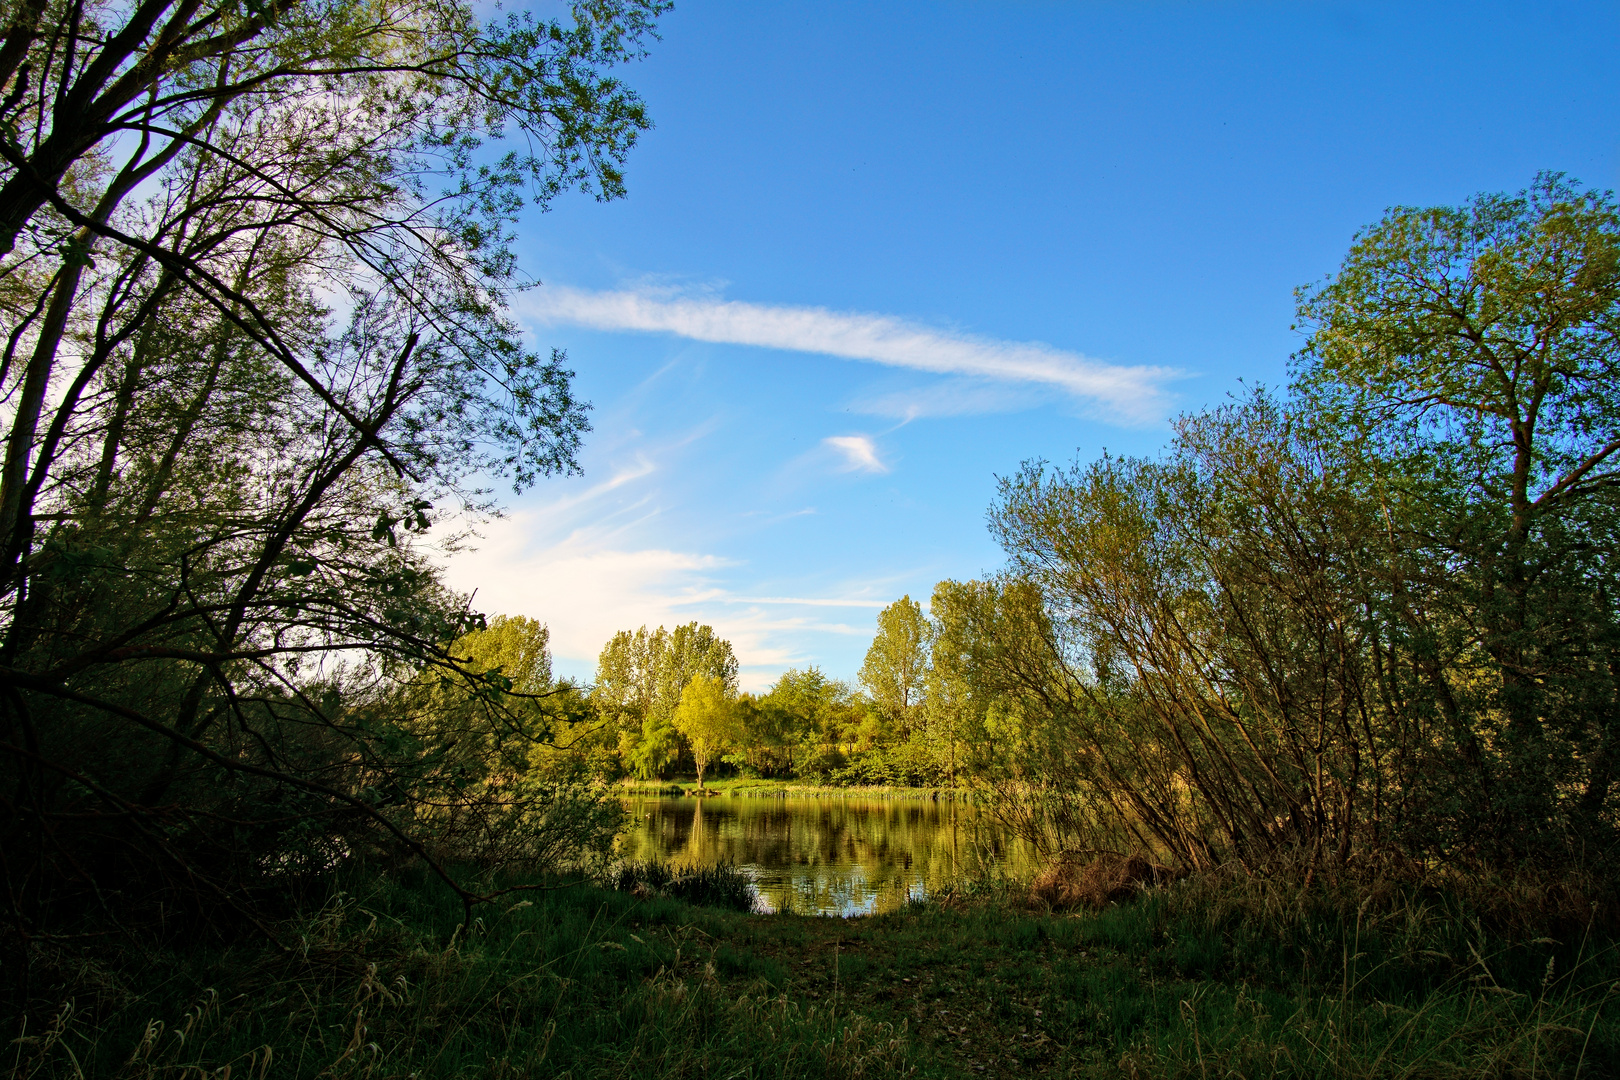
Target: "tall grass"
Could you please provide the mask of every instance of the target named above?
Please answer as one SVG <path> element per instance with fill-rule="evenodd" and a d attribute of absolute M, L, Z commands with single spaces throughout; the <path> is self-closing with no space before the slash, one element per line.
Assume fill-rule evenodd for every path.
<path fill-rule="evenodd" d="M 910 1069 L 906 1029 L 792 1000 L 780 993 L 781 971 L 723 945 L 721 926 L 686 904 L 582 887 L 534 893 L 461 928 L 455 899 L 425 880 L 363 897 L 341 896 L 290 927 L 278 950 L 229 950 L 175 957 L 166 972 L 135 966 L 98 996 L 68 1002 L 11 1044 L 3 1072 L 9 1080 L 103 1077 L 243 1078 L 522 1076 L 627 1077 L 847 1077 L 905 1075 Z"/>
<path fill-rule="evenodd" d="M 1083 974 L 1069 997 L 1074 1002 L 1108 999 L 1121 1071 L 1139 1076 L 1456 1076 L 1612 1076 L 1620 1074 L 1620 1029 L 1606 1014 L 1620 983 L 1620 955 L 1608 934 L 1569 920 L 1554 912 L 1539 933 L 1520 910 L 1477 906 L 1457 894 L 1408 886 L 1377 891 L 1202 878 L 1181 883 L 1084 920 L 1091 943 L 1135 959 L 1140 972 L 1126 993 L 1105 966 Z"/>
<path fill-rule="evenodd" d="M 610 888 L 640 896 L 663 896 L 698 905 L 745 912 L 760 909 L 760 898 L 752 878 L 743 870 L 730 864 L 674 870 L 664 863 L 649 860 L 645 862 L 628 861 L 617 864 L 608 871 L 603 882 Z"/>
<path fill-rule="evenodd" d="M 668 868 L 621 867 L 623 891 L 576 885 L 533 891 L 462 926 L 459 902 L 428 878 L 358 888 L 285 925 L 274 949 L 260 945 L 97 955 L 97 962 L 62 952 L 53 960 L 72 990 L 33 1017 L 0 1066 L 8 1080 L 102 1077 L 270 1078 L 633 1077 L 1123 1076 L 1148 1077 L 1610 1077 L 1620 1075 L 1620 962 L 1609 927 L 1572 909 L 1537 910 L 1513 895 L 1408 884 L 1330 884 L 1214 875 L 1187 879 L 1078 915 L 1046 912 L 1009 881 L 970 882 L 892 914 L 853 920 L 754 915 L 677 900 Z M 722 892 L 744 876 L 724 871 L 706 876 Z"/>

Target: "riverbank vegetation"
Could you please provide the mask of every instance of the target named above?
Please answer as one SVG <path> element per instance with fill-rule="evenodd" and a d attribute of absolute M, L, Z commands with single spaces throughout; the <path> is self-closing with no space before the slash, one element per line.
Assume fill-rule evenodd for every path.
<path fill-rule="evenodd" d="M 420 0 L 20 2 L 5 8 L 0 73 L 0 995 L 15 1026 L 11 1075 L 461 1073 L 860 1075 L 978 1071 L 1611 1073 L 1620 694 L 1620 213 L 1612 196 L 1546 175 L 1525 191 L 1447 208 L 1396 208 L 1360 235 L 1337 273 L 1298 295 L 1303 343 L 1288 384 L 1180 418 L 1161 456 L 1025 466 L 1006 477 L 989 516 L 1006 568 L 889 605 L 853 685 L 810 667 L 743 694 L 731 646 L 706 625 L 624 631 L 605 645 L 592 686 L 554 679 L 541 620 L 487 616 L 443 586 L 428 535 L 495 509 L 489 484 L 571 472 L 588 423 L 564 355 L 530 353 L 505 305 L 518 283 L 510 229 L 524 200 L 623 193 L 625 156 L 651 121 L 616 72 L 654 39 L 664 0 L 591 0 L 551 19 Z M 740 896 L 737 882 L 611 864 L 624 814 L 610 780 L 662 780 L 689 768 L 704 782 L 966 790 L 1048 860 L 1034 893 L 1004 883 L 853 925 L 698 911 L 674 898 Z M 1029 907 L 1080 901 L 1104 908 L 1081 919 Z"/>
<path fill-rule="evenodd" d="M 790 779 L 770 779 L 736 776 L 725 779 L 708 781 L 700 788 L 695 777 L 648 781 L 624 778 L 611 785 L 615 791 L 632 796 L 718 796 L 768 798 L 812 797 L 950 801 L 971 802 L 974 794 L 970 788 L 935 788 L 883 785 L 820 784 Z"/>

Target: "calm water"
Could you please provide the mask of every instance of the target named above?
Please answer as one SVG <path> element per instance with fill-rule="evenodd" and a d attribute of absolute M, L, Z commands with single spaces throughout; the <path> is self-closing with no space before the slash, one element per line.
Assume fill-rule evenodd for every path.
<path fill-rule="evenodd" d="M 1031 859 L 1026 844 L 1007 834 L 972 806 L 919 800 L 876 800 L 852 798 L 664 798 L 626 798 L 633 822 L 620 844 L 623 856 L 636 860 L 655 859 L 680 867 L 733 863 L 752 874 L 765 907 L 821 914 L 854 915 L 891 910 L 954 879 L 992 870 L 1023 877 Z"/>

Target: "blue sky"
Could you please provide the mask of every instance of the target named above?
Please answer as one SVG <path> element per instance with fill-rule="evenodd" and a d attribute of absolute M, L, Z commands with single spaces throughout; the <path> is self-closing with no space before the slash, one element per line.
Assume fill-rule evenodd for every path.
<path fill-rule="evenodd" d="M 735 643 L 747 688 L 762 688 L 787 667 L 817 664 L 834 677 L 853 678 L 883 603 L 1000 565 L 983 523 L 998 477 L 1031 457 L 1066 462 L 1110 452 L 1155 453 L 1175 412 L 1219 401 L 1238 381 L 1281 383 L 1294 348 L 1292 289 L 1332 272 L 1356 231 L 1394 204 L 1455 204 L 1478 192 L 1522 189 L 1539 170 L 1560 170 L 1595 187 L 1620 188 L 1620 5 L 1608 3 L 788 3 L 682 0 L 648 60 L 626 71 L 657 123 L 630 158 L 628 199 L 604 205 L 576 195 L 521 223 L 521 264 L 541 284 L 515 306 L 538 348 L 566 347 L 594 413 L 580 477 L 548 481 L 516 498 L 447 572 L 487 612 L 531 615 L 551 626 L 558 672 L 589 679 L 599 647 L 617 628 L 708 621 Z"/>

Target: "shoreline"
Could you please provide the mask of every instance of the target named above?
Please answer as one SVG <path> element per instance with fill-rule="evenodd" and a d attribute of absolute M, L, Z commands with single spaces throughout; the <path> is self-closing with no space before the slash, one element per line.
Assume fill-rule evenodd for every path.
<path fill-rule="evenodd" d="M 802 783 L 795 781 L 732 778 L 705 784 L 701 796 L 695 778 L 664 781 L 616 781 L 608 786 L 612 792 L 623 797 L 846 798 L 931 801 L 970 804 L 975 802 L 971 788 L 932 788 L 885 785 L 856 785 L 844 786 Z"/>

